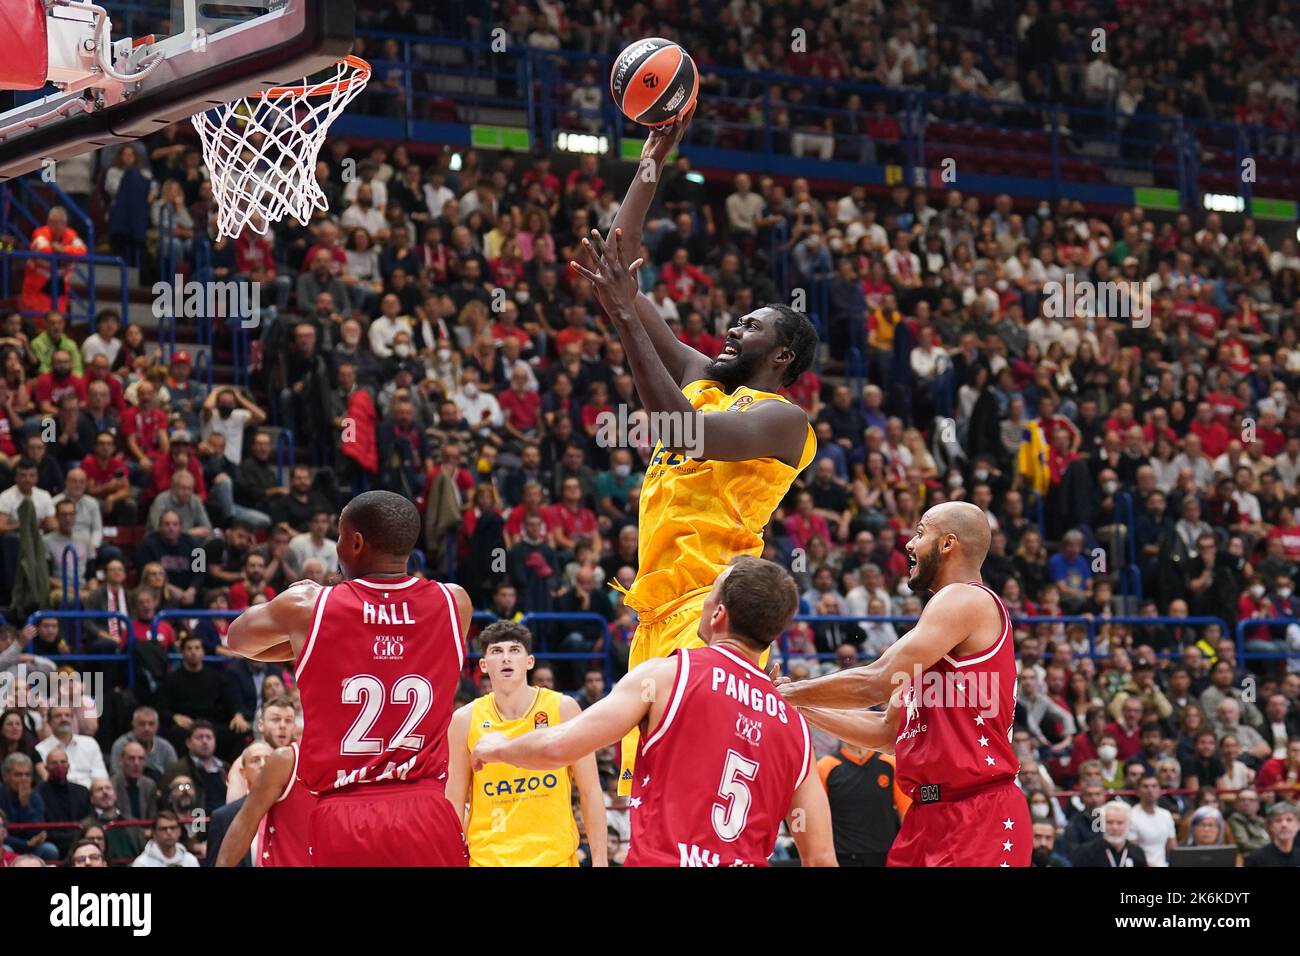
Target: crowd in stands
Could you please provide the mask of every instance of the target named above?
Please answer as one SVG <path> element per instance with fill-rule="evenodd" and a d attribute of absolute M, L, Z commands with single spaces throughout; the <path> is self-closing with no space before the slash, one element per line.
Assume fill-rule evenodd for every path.
<path fill-rule="evenodd" d="M 178 126 L 100 155 L 86 186 L 113 249 L 147 265 L 162 242 L 189 276 L 204 251 L 208 280 L 256 283 L 262 301 L 243 386 L 207 382 L 186 349 L 165 350 L 154 331 L 108 308 L 74 326 L 44 264 L 29 265 L 21 297 L 0 323 L 0 667 L 46 670 L 65 652 L 133 656 L 133 686 L 122 661 L 72 665 L 105 676 L 93 709 L 36 703 L 0 718 L 0 839 L 14 852 L 74 862 L 78 855 L 192 866 L 206 817 L 224 805 L 230 763 L 251 739 L 292 733 L 292 720 L 268 733 L 268 713 L 296 708 L 291 673 L 224 656 L 225 619 L 186 617 L 187 610 L 241 611 L 303 577 L 325 582 L 339 571 L 332 537 L 340 505 L 361 488 L 388 488 L 414 500 L 425 519 L 416 571 L 465 584 L 479 609 L 512 620 L 540 611 L 597 615 L 536 628 L 544 648 L 572 656 L 539 666 L 535 677 L 593 703 L 624 667 L 636 616 L 620 600 L 637 572 L 637 507 L 648 442 L 608 438 L 611 416 L 632 426 L 643 417 L 623 349 L 586 282 L 566 266 L 591 228 L 608 229 L 631 166 L 550 158 L 328 141 L 316 172 L 331 211 L 232 240 L 215 239 L 211 189 L 196 143 Z M 1066 858 L 1097 837 L 1091 813 L 1129 793 L 1138 845 L 1157 863 L 1170 841 L 1292 855 L 1300 771 L 1300 656 L 1300 624 L 1258 623 L 1236 642 L 1238 622 L 1294 620 L 1300 555 L 1300 328 L 1296 314 L 1300 251 L 1291 237 L 1270 243 L 1252 220 L 1050 204 L 901 187 L 878 193 L 744 175 L 703 182 L 684 151 L 667 173 L 643 237 L 641 288 L 681 340 L 712 356 L 735 318 L 797 290 L 822 303 L 823 361 L 787 391 L 814 423 L 819 451 L 768 527 L 766 554 L 796 574 L 806 612 L 845 620 L 795 624 L 782 641 L 788 672 L 797 677 L 874 658 L 909 625 L 873 619 L 919 614 L 902 547 L 926 507 L 955 498 L 980 504 L 994 534 L 984 576 L 1018 618 L 1075 616 L 1073 623 L 1018 622 L 1020 786 Z M 1154 89 L 1184 90 L 1200 74 L 1165 70 L 1166 44 L 1243 50 L 1234 70 L 1208 55 L 1205 70 L 1226 82 L 1207 102 L 1225 104 L 1255 75 L 1290 76 L 1285 32 L 1242 30 L 1231 20 L 1193 36 L 1143 28 L 1112 55 L 1118 68 L 1138 64 Z M 888 31 L 836 31 L 844 59 L 875 71 L 910 41 L 918 78 L 954 62 L 919 4 Z M 1049 315 L 1044 304 L 1066 280 L 1141 287 L 1128 314 Z M 59 210 L 21 245 L 77 254 L 76 224 Z M 779 9 L 765 5 L 754 41 L 718 38 L 718 62 L 762 54 Z M 604 4 L 567 5 L 573 33 L 589 11 L 611 39 L 630 28 Z M 111 616 L 76 626 L 32 612 L 78 603 Z M 524 27 L 570 40 L 546 4 Z M 1057 3 L 1022 31 L 1035 37 L 1062 17 Z M 1055 77 L 1062 98 L 1087 93 L 1082 59 L 1075 87 Z M 236 317 L 216 317 L 214 342 L 230 342 Z M 1019 82 L 1039 75 L 1012 52 L 1008 65 Z M 14 825 L 77 822 L 81 831 L 14 829 Z M 719 19 L 683 18 L 707 40 Z M 152 828 L 109 827 L 121 820 L 155 819 Z M 745 24 L 749 5 L 717 11 Z M 849 42 L 885 51 L 864 59 Z"/>

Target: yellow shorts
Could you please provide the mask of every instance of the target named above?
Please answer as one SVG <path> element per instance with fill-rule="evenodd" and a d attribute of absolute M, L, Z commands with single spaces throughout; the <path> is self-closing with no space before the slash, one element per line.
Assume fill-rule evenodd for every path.
<path fill-rule="evenodd" d="M 638 624 L 629 649 L 629 671 L 649 659 L 668 656 L 678 649 L 706 646 L 698 632 L 704 603 L 711 589 L 707 589 L 685 600 L 680 607 L 661 619 L 648 624 Z M 622 739 L 620 773 L 618 783 L 618 795 L 629 796 L 632 791 L 636 755 L 639 743 L 639 729 L 635 727 Z M 760 660 L 760 665 L 766 667 L 769 652 L 765 651 Z"/>

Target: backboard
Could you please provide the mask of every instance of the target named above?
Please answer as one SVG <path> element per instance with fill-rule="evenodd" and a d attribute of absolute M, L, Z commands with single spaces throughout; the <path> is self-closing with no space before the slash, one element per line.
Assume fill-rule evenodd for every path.
<path fill-rule="evenodd" d="M 46 16 L 50 52 L 47 76 L 64 84 L 60 90 L 49 86 L 33 100 L 0 113 L 0 181 L 40 169 L 42 165 L 139 138 L 205 110 L 268 88 L 293 83 L 332 67 L 351 50 L 355 26 L 354 0 L 169 0 L 162 0 L 153 34 L 128 38 L 125 17 L 112 21 L 111 54 L 86 53 L 85 48 L 107 35 L 88 0 L 57 0 Z M 112 0 L 104 0 L 109 18 L 113 18 Z"/>

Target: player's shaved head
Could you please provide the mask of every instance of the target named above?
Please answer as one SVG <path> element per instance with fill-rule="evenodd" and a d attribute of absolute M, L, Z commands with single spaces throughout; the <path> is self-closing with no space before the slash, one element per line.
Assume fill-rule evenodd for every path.
<path fill-rule="evenodd" d="M 350 501 L 340 514 L 339 560 L 348 577 L 357 577 L 379 572 L 393 573 L 405 569 L 406 563 L 417 542 L 421 526 L 419 513 L 412 501 L 390 491 L 376 490 L 363 493 Z"/>
<path fill-rule="evenodd" d="M 988 553 L 991 541 L 991 532 L 985 512 L 970 502 L 954 501 L 941 503 L 930 508 L 923 517 L 923 523 L 932 524 L 940 534 L 954 534 L 960 549 L 981 564 Z"/>
<path fill-rule="evenodd" d="M 915 536 L 906 543 L 905 550 L 912 564 L 908 584 L 913 592 L 936 591 L 952 580 L 979 580 L 981 566 L 989 550 L 991 533 L 986 516 L 982 509 L 968 502 L 945 502 L 930 508 L 922 517 Z"/>

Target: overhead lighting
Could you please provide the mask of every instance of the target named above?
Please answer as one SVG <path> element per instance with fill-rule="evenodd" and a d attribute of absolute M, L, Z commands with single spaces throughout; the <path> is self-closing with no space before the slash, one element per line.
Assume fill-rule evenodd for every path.
<path fill-rule="evenodd" d="M 573 133 L 561 131 L 556 134 L 556 148 L 562 151 L 584 154 L 604 154 L 608 152 L 608 138 L 603 135 Z"/>
<path fill-rule="evenodd" d="M 1241 197 L 1228 194 L 1219 194 L 1205 193 L 1203 197 L 1203 205 L 1206 210 L 1217 212 L 1238 213 L 1245 211 L 1245 200 Z"/>

